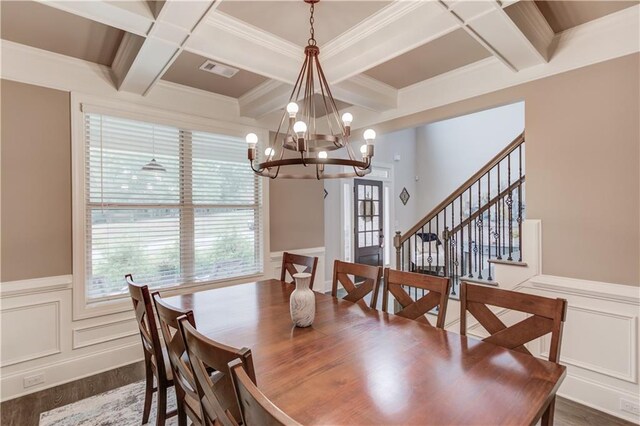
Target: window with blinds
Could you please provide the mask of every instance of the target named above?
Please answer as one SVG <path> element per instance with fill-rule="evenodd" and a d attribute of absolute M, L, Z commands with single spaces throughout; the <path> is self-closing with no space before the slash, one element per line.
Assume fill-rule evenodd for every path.
<path fill-rule="evenodd" d="M 86 218 L 86 298 L 91 301 L 119 297 L 127 293 L 124 274 L 132 273 L 136 281 L 156 288 L 242 277 L 262 272 L 262 228 L 261 183 L 248 166 L 246 160 L 246 145 L 243 139 L 85 112 Z"/>

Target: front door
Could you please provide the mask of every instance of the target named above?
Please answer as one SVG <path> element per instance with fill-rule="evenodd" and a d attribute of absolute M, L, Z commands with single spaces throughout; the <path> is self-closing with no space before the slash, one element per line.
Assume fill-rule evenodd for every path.
<path fill-rule="evenodd" d="M 354 210 L 355 251 L 354 258 L 356 263 L 378 266 L 383 266 L 384 262 L 383 253 L 384 242 L 383 225 L 383 185 L 381 181 L 377 181 L 361 179 L 354 179 L 354 199 L 355 203 Z"/>

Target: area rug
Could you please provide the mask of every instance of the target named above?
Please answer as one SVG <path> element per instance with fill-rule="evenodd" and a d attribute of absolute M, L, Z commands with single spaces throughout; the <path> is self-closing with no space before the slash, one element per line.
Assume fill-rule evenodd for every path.
<path fill-rule="evenodd" d="M 140 381 L 100 394 L 45 412 L 40 415 L 40 426 L 130 426 L 137 426 L 141 424 L 144 399 L 145 381 Z M 168 392 L 168 410 L 174 410 L 176 405 L 174 392 L 171 388 Z M 156 417 L 156 394 L 154 394 L 149 424 L 154 426 Z M 166 426 L 172 426 L 177 425 L 177 420 L 175 416 L 167 420 Z"/>

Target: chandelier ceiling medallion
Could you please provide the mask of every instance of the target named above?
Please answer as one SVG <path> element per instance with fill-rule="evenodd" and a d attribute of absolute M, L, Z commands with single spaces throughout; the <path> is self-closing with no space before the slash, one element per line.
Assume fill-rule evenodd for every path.
<path fill-rule="evenodd" d="M 366 143 L 360 147 L 361 158 L 357 158 L 349 141 L 353 116 L 346 111 L 340 119 L 339 112 L 319 60 L 319 48 L 314 37 L 314 5 L 320 0 L 303 0 L 310 5 L 310 36 L 305 51 L 305 58 L 274 138 L 270 140 L 265 150 L 262 162 L 258 158 L 258 136 L 254 133 L 250 133 L 245 137 L 248 144 L 248 157 L 252 170 L 258 175 L 274 179 L 278 177 L 283 178 L 317 179 L 359 177 L 366 176 L 371 170 L 371 162 L 374 152 L 373 142 L 376 135 L 372 129 L 365 130 L 363 136 Z M 335 168 L 335 172 L 324 172 L 328 165 Z M 294 169 L 291 173 L 281 172 L 282 167 L 288 167 L 287 171 Z M 333 159 L 327 154 L 334 150 L 336 155 Z M 341 147 L 347 150 L 340 151 Z"/>

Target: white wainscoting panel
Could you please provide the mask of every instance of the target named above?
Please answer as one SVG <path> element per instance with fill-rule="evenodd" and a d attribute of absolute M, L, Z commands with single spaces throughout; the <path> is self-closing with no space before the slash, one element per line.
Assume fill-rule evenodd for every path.
<path fill-rule="evenodd" d="M 72 275 L 59 277 L 47 277 L 29 280 L 0 283 L 0 317 L 2 334 L 0 345 L 0 400 L 4 401 L 99 373 L 142 360 L 143 356 L 139 335 L 132 308 L 126 311 L 73 320 L 72 312 L 72 294 L 75 289 Z M 235 280 L 212 285 L 166 291 L 163 295 L 206 290 L 210 288 L 236 284 Z M 44 381 L 33 386 L 25 387 L 25 377 L 40 375 Z M 304 254 L 319 256 L 320 262 L 324 262 L 324 248 L 303 250 Z M 267 260 L 265 276 L 272 276 L 272 259 Z M 323 263 L 319 263 L 319 272 L 322 272 Z M 253 279 L 263 279 L 261 275 Z"/>
<path fill-rule="evenodd" d="M 636 316 L 619 314 L 602 310 L 597 310 L 568 305 L 567 318 L 564 329 L 562 347 L 562 363 L 579 367 L 633 383 L 637 382 L 636 369 L 637 365 L 636 352 L 637 343 Z M 545 336 L 540 341 L 540 355 L 548 358 L 549 337 Z M 599 350 L 594 350 L 597 344 Z M 614 350 L 605 350 L 609 348 Z"/>
<path fill-rule="evenodd" d="M 557 393 L 564 397 L 636 423 L 640 423 L 640 416 L 621 410 L 621 400 L 626 399 L 640 403 L 640 388 L 638 378 L 638 357 L 639 345 L 637 325 L 640 301 L 640 288 L 624 285 L 545 275 L 537 275 L 523 284 L 520 291 L 555 298 L 565 298 L 568 302 L 567 318 L 564 327 L 560 361 L 568 370 L 567 377 Z M 535 344 L 529 346 L 533 354 L 544 358 L 548 357 L 549 336 L 545 336 Z"/>
<path fill-rule="evenodd" d="M 554 298 L 565 298 L 568 302 L 567 320 L 564 326 L 560 362 L 568 368 L 566 379 L 558 390 L 559 395 L 596 409 L 639 424 L 640 416 L 621 410 L 621 399 L 640 403 L 640 390 L 638 373 L 640 348 L 638 336 L 638 319 L 640 307 L 640 287 L 623 285 L 541 274 L 541 221 L 528 219 L 523 223 L 524 261 L 528 264 L 526 268 L 499 264 L 495 265 L 495 276 L 500 288 Z M 451 298 L 447 311 L 446 330 L 459 332 L 459 302 Z M 549 335 L 527 345 L 532 354 L 548 359 Z M 486 332 L 469 314 L 467 332 L 470 337 L 481 338 L 486 337 Z M 524 314 L 494 309 L 504 323 L 510 325 L 525 318 Z"/>
<path fill-rule="evenodd" d="M 52 301 L 34 304 L 27 304 L 1 310 L 2 340 L 0 360 L 0 367 L 6 367 L 11 365 L 36 359 L 59 353 L 61 349 L 60 340 L 60 300 Z"/>
<path fill-rule="evenodd" d="M 314 290 L 320 292 L 325 292 L 330 291 L 330 283 L 328 288 L 325 279 L 325 247 L 316 247 L 314 248 L 299 249 L 291 250 L 287 250 L 287 252 L 306 256 L 318 257 L 318 262 L 314 284 Z M 280 279 L 282 268 L 282 260 L 284 252 L 280 251 L 281 252 L 272 252 L 270 256 L 273 274 L 273 278 Z"/>
<path fill-rule="evenodd" d="M 79 327 L 73 329 L 73 349 L 77 349 L 121 339 L 126 337 L 138 335 L 139 332 L 135 317 L 132 317 L 94 325 Z"/>

